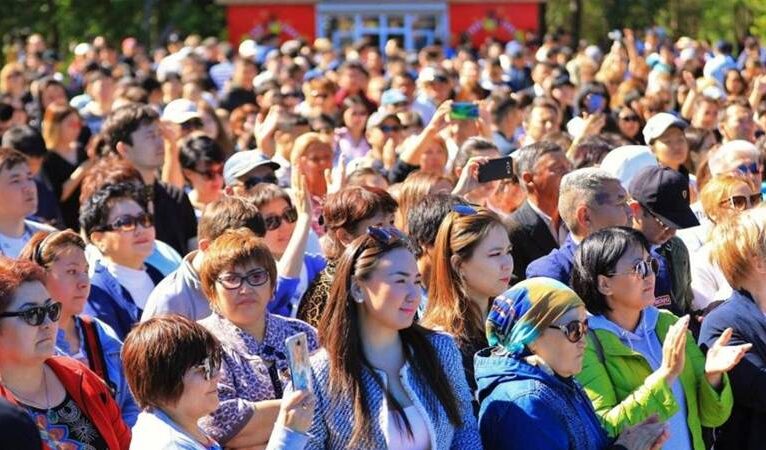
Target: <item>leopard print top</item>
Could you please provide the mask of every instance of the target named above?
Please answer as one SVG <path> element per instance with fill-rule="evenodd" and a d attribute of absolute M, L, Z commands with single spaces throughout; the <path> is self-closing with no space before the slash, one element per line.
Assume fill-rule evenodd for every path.
<path fill-rule="evenodd" d="M 309 286 L 301 299 L 297 313 L 297 318 L 316 328 L 323 314 L 329 296 L 330 288 L 336 272 L 336 262 L 328 262 L 326 266 L 312 282 Z"/>

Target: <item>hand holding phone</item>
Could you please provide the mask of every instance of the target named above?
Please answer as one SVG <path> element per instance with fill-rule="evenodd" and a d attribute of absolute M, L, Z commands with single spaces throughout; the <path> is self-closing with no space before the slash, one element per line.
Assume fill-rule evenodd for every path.
<path fill-rule="evenodd" d="M 511 156 L 508 156 L 489 160 L 478 168 L 477 180 L 481 183 L 503 179 L 511 178 L 513 175 L 513 161 Z"/>
<path fill-rule="evenodd" d="M 450 117 L 455 120 L 476 120 L 479 116 L 479 107 L 477 103 L 471 102 L 453 102 L 451 108 L 451 112 Z"/>
<path fill-rule="evenodd" d="M 309 358 L 308 346 L 306 334 L 301 332 L 287 338 L 285 341 L 292 382 L 294 390 L 303 390 L 312 391 L 312 375 Z"/>

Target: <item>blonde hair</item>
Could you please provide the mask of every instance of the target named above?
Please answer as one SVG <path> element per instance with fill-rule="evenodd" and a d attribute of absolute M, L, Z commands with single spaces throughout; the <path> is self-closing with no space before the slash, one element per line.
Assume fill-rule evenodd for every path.
<path fill-rule="evenodd" d="M 761 259 L 766 258 L 766 207 L 760 206 L 732 216 L 717 226 L 711 242 L 711 260 L 718 265 L 725 278 L 732 288 L 737 289 L 742 288 L 745 281 L 751 272 L 752 266 L 752 256 Z"/>
<path fill-rule="evenodd" d="M 66 104 L 61 104 L 53 103 L 46 108 L 42 124 L 42 133 L 47 149 L 55 149 L 59 144 L 61 136 L 61 125 L 66 118 L 72 114 L 79 115 L 76 109 Z"/>
<path fill-rule="evenodd" d="M 16 62 L 5 64 L 0 71 L 0 93 L 8 93 L 8 86 L 6 80 L 9 74 L 13 72 L 19 72 L 23 74 L 24 70 L 22 65 Z"/>
<path fill-rule="evenodd" d="M 397 198 L 399 206 L 396 216 L 395 223 L 396 227 L 408 234 L 407 223 L 407 217 L 409 209 L 430 193 L 432 188 L 440 181 L 445 181 L 452 186 L 452 181 L 446 176 L 417 171 L 410 174 L 401 185 Z"/>
<path fill-rule="evenodd" d="M 301 156 L 303 156 L 310 147 L 315 144 L 323 144 L 329 146 L 332 151 L 332 144 L 330 140 L 322 134 L 314 132 L 309 132 L 301 135 L 294 142 L 290 158 L 292 166 L 295 166 L 299 161 Z"/>
<path fill-rule="evenodd" d="M 726 209 L 720 204 L 724 201 L 727 200 L 736 186 L 740 184 L 744 184 L 748 186 L 752 193 L 758 190 L 751 180 L 740 175 L 729 174 L 712 177 L 700 192 L 700 202 L 706 215 L 713 223 L 717 223 L 723 220 L 727 216 Z"/>

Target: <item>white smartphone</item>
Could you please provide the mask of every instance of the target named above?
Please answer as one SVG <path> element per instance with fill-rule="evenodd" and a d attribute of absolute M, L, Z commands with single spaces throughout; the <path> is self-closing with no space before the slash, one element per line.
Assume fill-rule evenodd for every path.
<path fill-rule="evenodd" d="M 308 347 L 306 334 L 302 332 L 286 338 L 285 343 L 287 348 L 288 358 L 292 382 L 294 390 L 305 390 L 312 391 L 312 381 Z"/>

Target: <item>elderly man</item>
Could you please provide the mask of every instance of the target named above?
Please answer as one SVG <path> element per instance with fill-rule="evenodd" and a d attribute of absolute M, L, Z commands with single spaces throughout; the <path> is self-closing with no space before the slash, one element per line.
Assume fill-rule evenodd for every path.
<path fill-rule="evenodd" d="M 527 267 L 526 278 L 545 277 L 556 279 L 565 284 L 569 284 L 573 262 L 574 254 L 581 241 L 594 232 L 610 226 L 630 226 L 632 215 L 628 202 L 627 193 L 618 180 L 602 169 L 594 168 L 583 168 L 569 173 L 562 178 L 558 205 L 560 217 L 571 231 L 561 247 L 553 250 L 547 255 L 534 261 Z"/>
<path fill-rule="evenodd" d="M 511 215 L 508 221 L 509 233 L 514 261 L 514 271 L 511 282 L 515 283 L 524 279 L 527 267 L 531 262 L 549 253 L 563 243 L 568 233 L 566 226 L 560 218 L 558 209 L 559 199 L 559 187 L 562 177 L 571 170 L 571 164 L 560 146 L 549 142 L 542 142 L 522 147 L 515 155 L 515 168 L 520 184 L 527 193 L 527 202 Z"/>

